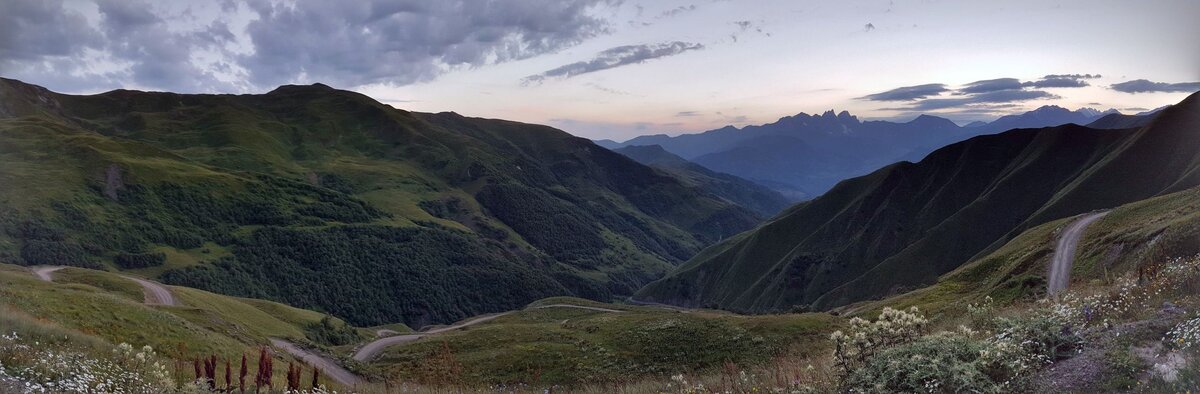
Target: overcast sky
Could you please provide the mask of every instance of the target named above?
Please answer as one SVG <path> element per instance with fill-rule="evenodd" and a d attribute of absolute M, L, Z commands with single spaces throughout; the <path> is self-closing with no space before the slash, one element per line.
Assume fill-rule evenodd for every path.
<path fill-rule="evenodd" d="M 919 113 L 939 114 L 959 122 L 983 120 L 1048 104 L 1137 112 L 1173 103 L 1200 89 L 1200 0 L 1050 1 L 883 0 L 875 1 L 721 0 L 657 1 L 579 0 L 277 1 L 5 0 L 0 1 L 0 76 L 19 79 L 65 93 L 95 93 L 117 88 L 187 92 L 254 93 L 269 91 L 279 84 L 319 82 L 364 93 L 398 108 L 545 123 L 585 137 L 624 139 L 640 134 L 696 132 L 728 125 L 760 124 L 800 112 L 847 110 L 863 118 L 905 120 Z"/>

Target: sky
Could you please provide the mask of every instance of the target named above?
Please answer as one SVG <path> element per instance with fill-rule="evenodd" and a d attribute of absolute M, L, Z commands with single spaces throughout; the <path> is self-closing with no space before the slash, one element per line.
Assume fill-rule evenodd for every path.
<path fill-rule="evenodd" d="M 1071 1 L 875 0 L 851 1 L 757 0 L 365 0 L 361 1 L 271 0 L 4 0 L 0 2 L 0 74 L 65 93 L 90 94 L 119 88 L 197 93 L 262 93 L 282 84 L 320 83 L 363 93 L 394 107 L 421 112 L 453 111 L 465 115 L 548 124 L 586 138 L 623 140 L 639 135 L 692 133 L 721 127 L 768 123 L 789 114 L 847 110 L 863 119 L 907 120 L 925 112 L 963 123 L 1053 105 L 1139 112 L 1177 102 L 1200 88 L 1199 0 Z"/>

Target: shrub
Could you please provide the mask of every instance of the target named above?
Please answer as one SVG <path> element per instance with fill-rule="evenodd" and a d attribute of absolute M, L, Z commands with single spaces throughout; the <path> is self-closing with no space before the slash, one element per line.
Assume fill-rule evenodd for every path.
<path fill-rule="evenodd" d="M 90 268 L 99 268 L 99 266 L 79 244 L 65 241 L 52 241 L 33 239 L 27 239 L 22 242 L 21 257 L 27 265 L 66 265 Z"/>
<path fill-rule="evenodd" d="M 339 346 L 354 343 L 362 339 L 358 332 L 354 328 L 342 323 L 335 322 L 330 316 L 326 316 L 318 322 L 311 323 L 305 327 L 306 335 L 312 341 L 322 344 L 332 346 Z"/>
<path fill-rule="evenodd" d="M 120 253 L 114 256 L 113 262 L 119 267 L 127 269 L 135 269 L 159 266 L 165 263 L 166 259 L 165 253 L 159 252 L 151 253 Z"/>
<path fill-rule="evenodd" d="M 882 350 L 849 376 L 847 384 L 852 392 L 875 393 L 920 392 L 976 392 L 989 393 L 1001 391 L 997 384 L 984 372 L 985 366 L 981 363 L 979 355 L 987 347 L 983 342 L 956 335 L 934 335 L 901 345 Z"/>
<path fill-rule="evenodd" d="M 922 335 L 928 322 L 917 307 L 911 307 L 908 312 L 885 307 L 877 320 L 872 323 L 857 317 L 850 319 L 848 332 L 836 331 L 830 335 L 835 347 L 834 363 L 841 369 L 844 376 L 848 376 L 872 358 L 875 353 L 886 347 L 907 343 Z"/>

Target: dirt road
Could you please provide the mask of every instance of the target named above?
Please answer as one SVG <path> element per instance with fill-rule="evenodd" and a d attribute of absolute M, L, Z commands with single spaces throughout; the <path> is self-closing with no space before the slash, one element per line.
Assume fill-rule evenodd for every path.
<path fill-rule="evenodd" d="M 1087 214 L 1069 224 L 1060 235 L 1051 264 L 1047 287 L 1047 293 L 1053 296 L 1066 289 L 1069 283 L 1070 274 L 1078 243 L 1087 227 L 1109 213 L 1107 211 Z"/>
<path fill-rule="evenodd" d="M 52 274 L 57 271 L 67 267 L 63 266 L 35 266 L 29 268 L 33 273 L 37 277 L 43 281 L 52 282 Z"/>
<path fill-rule="evenodd" d="M 144 279 L 121 275 L 125 278 L 134 281 L 143 287 L 144 295 L 145 298 L 144 303 L 150 305 L 162 305 L 175 306 L 179 305 L 169 290 L 164 285 Z"/>
<path fill-rule="evenodd" d="M 321 369 L 323 375 L 340 383 L 351 388 L 363 383 L 363 379 L 355 374 L 343 368 L 335 361 L 311 352 L 285 340 L 274 338 L 270 338 L 271 345 L 280 349 L 296 357 L 313 366 Z"/>
<path fill-rule="evenodd" d="M 383 338 L 367 343 L 353 355 L 353 360 L 364 361 L 371 359 L 390 346 L 412 342 L 426 336 L 457 329 L 489 321 L 499 317 L 514 313 L 510 311 L 477 318 L 455 325 L 427 330 L 412 334 L 396 335 Z M 563 304 L 553 304 L 532 307 L 528 309 L 563 308 L 570 308 L 612 313 L 621 313 L 625 311 L 598 307 Z"/>

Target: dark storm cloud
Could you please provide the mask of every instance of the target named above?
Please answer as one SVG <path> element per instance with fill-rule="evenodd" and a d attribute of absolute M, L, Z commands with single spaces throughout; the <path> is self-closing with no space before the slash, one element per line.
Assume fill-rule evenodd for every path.
<path fill-rule="evenodd" d="M 950 91 L 945 84 L 925 84 L 914 86 L 902 87 L 883 92 L 860 97 L 859 99 L 875 101 L 910 101 L 938 95 L 942 93 Z"/>
<path fill-rule="evenodd" d="M 1200 91 L 1200 82 L 1175 83 L 1155 82 L 1144 79 L 1138 79 L 1111 85 L 1111 89 L 1126 93 L 1170 92 L 1191 92 Z"/>
<path fill-rule="evenodd" d="M 451 69 L 498 63 L 554 52 L 608 31 L 609 25 L 595 9 L 619 4 L 620 0 L 519 0 L 500 2 L 485 0 L 424 1 L 418 0 L 378 0 L 358 2 L 227 0 L 212 5 L 222 13 L 207 21 L 198 20 L 191 7 L 205 5 L 137 0 L 90 0 L 86 3 L 65 4 L 62 0 L 0 0 L 0 74 L 42 83 L 55 90 L 76 91 L 128 86 L 189 92 L 266 89 L 282 83 L 320 81 L 346 88 L 375 83 L 400 85 L 429 80 Z M 233 31 L 225 20 L 251 19 L 245 30 Z"/>
<path fill-rule="evenodd" d="M 676 41 L 666 43 L 619 46 L 602 51 L 593 59 L 564 65 L 523 79 L 522 83 L 526 85 L 539 83 L 548 78 L 567 78 L 579 75 L 643 62 L 649 60 L 676 55 L 687 51 L 703 49 L 703 44 Z"/>

